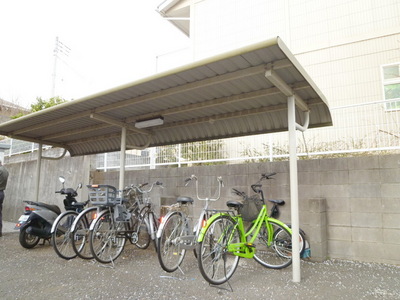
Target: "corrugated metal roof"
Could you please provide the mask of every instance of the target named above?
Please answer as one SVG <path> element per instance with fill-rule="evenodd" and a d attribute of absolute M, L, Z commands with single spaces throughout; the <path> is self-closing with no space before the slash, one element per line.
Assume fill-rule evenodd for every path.
<path fill-rule="evenodd" d="M 0 134 L 18 139 L 66 148 L 72 156 L 118 151 L 121 146 L 121 126 L 127 128 L 126 147 L 148 147 L 189 142 L 282 131 L 288 129 L 287 104 L 287 96 L 266 77 L 266 71 L 270 71 L 283 81 L 297 97 L 305 102 L 311 111 L 309 127 L 332 126 L 331 115 L 325 98 L 281 40 L 275 38 L 263 42 L 140 80 L 103 92 L 56 106 L 0 125 Z M 135 122 L 149 118 L 164 117 L 164 125 L 142 129 L 135 129 Z M 301 107 L 296 106 L 297 122 L 301 124 L 305 121 Z"/>

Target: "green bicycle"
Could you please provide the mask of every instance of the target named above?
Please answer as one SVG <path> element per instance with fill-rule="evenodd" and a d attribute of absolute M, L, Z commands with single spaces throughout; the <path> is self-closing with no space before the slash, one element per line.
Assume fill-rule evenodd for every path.
<path fill-rule="evenodd" d="M 228 201 L 227 206 L 234 209 L 234 211 L 217 213 L 210 218 L 200 234 L 198 240 L 197 256 L 199 268 L 202 275 L 210 284 L 217 285 L 223 284 L 231 278 L 237 267 L 240 258 L 253 258 L 262 265 L 269 268 L 280 269 L 289 266 L 292 262 L 292 232 L 289 226 L 282 222 L 269 216 L 262 189 L 261 180 L 266 179 L 271 179 L 276 173 L 263 174 L 259 181 L 251 186 L 256 195 L 248 197 L 243 193 L 238 192 L 244 197 L 244 202 L 236 201 Z M 300 254 L 305 250 L 305 239 L 300 233 L 299 238 Z M 249 226 L 247 230 L 245 228 L 245 222 L 250 222 Z"/>

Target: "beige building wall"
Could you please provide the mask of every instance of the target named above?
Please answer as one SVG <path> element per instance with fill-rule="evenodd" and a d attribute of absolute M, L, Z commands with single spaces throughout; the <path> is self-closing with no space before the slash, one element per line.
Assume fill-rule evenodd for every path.
<path fill-rule="evenodd" d="M 361 149 L 372 147 L 399 147 L 399 127 L 400 117 L 398 111 L 387 111 L 384 97 L 381 66 L 394 63 L 400 63 L 400 1 L 392 0 L 365 0 L 361 1 L 337 0 L 207 0 L 191 1 L 190 16 L 190 35 L 192 42 L 192 60 L 198 60 L 276 36 L 280 36 L 324 94 L 332 111 L 334 127 L 307 131 L 304 138 L 307 143 L 315 144 L 322 140 L 330 145 L 325 147 L 327 151 L 338 147 L 342 150 Z M 320 146 L 315 146 L 315 150 L 324 150 Z M 279 141 L 283 139 L 277 135 L 275 139 Z M 368 106 L 359 106 L 368 102 Z"/>
<path fill-rule="evenodd" d="M 380 70 L 381 65 L 400 61 L 400 57 L 398 33 L 400 32 L 400 2 L 393 0 L 366 0 L 360 1 L 338 0 L 270 0 L 204 0 L 194 2 L 191 8 L 191 38 L 193 42 L 194 61 L 279 35 L 310 74 L 334 106 L 347 105 L 349 96 L 357 102 L 373 101 L 382 98 Z M 344 92 L 355 83 L 363 84 L 364 92 Z M 339 87 L 342 93 L 332 92 Z"/>

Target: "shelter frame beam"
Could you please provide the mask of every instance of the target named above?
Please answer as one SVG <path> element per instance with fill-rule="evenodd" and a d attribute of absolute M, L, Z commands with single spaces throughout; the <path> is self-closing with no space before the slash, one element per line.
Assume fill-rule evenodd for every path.
<path fill-rule="evenodd" d="M 297 153 L 296 130 L 299 130 L 303 132 L 308 129 L 310 109 L 306 102 L 297 95 L 296 95 L 294 90 L 281 78 L 279 76 L 272 66 L 265 71 L 265 77 L 287 97 L 288 117 L 289 149 L 290 188 L 291 212 L 292 247 L 292 269 L 293 267 L 292 278 L 293 282 L 300 282 L 301 280 L 299 235 L 299 217 L 298 186 Z M 304 115 L 304 124 L 302 125 L 296 123 L 296 107 L 297 105 Z"/>

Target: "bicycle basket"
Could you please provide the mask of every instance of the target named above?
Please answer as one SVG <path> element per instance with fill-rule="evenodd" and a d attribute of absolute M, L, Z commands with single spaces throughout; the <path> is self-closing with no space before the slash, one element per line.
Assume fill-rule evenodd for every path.
<path fill-rule="evenodd" d="M 93 205 L 97 205 L 112 206 L 121 203 L 121 199 L 117 198 L 117 190 L 115 187 L 108 185 L 87 185 L 87 186 L 89 190 L 89 198 L 91 202 Z"/>
<path fill-rule="evenodd" d="M 249 222 L 255 220 L 258 216 L 259 213 L 262 208 L 263 202 L 257 195 L 254 195 L 250 197 L 246 197 L 243 202 L 243 205 L 239 212 L 241 215 L 243 220 Z"/>

